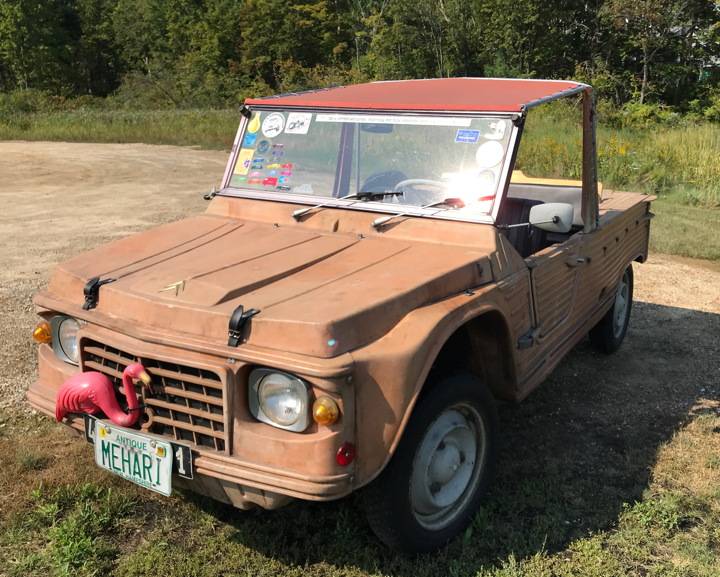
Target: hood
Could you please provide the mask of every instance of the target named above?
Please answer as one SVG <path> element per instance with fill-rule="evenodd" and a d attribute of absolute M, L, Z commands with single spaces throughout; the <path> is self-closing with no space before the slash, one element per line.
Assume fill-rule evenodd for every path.
<path fill-rule="evenodd" d="M 80 306 L 84 302 L 83 288 L 88 279 L 95 277 L 117 279 L 101 287 L 96 312 L 147 327 L 181 332 L 219 344 L 227 343 L 229 318 L 239 305 L 260 310 L 248 325 L 244 341 L 257 346 L 320 357 L 332 357 L 359 347 L 383 335 L 413 309 L 487 282 L 487 276 L 481 280 L 483 267 L 488 275 L 487 250 L 380 235 L 373 236 L 313 230 L 306 227 L 243 220 L 207 214 L 168 224 L 106 245 L 63 264 L 56 269 L 49 286 L 49 295 Z"/>

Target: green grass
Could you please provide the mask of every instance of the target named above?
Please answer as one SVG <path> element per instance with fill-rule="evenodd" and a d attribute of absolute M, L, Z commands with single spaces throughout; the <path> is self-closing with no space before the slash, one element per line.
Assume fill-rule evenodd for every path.
<path fill-rule="evenodd" d="M 13 114 L 0 116 L 0 140 L 35 140 L 93 142 L 118 142 L 122 143 L 139 142 L 153 144 L 191 145 L 200 147 L 230 149 L 239 121 L 239 112 L 231 110 L 162 110 L 140 111 L 80 109 L 80 110 L 43 113 Z"/>
<path fill-rule="evenodd" d="M 601 118 L 598 125 L 597 140 L 598 174 L 606 188 L 651 193 L 663 198 L 672 197 L 687 204 L 709 208 L 720 208 L 720 127 L 712 123 L 686 123 L 675 126 L 652 124 L 636 127 L 614 127 L 603 124 Z M 577 111 L 571 107 L 558 105 L 529 112 L 517 163 L 527 174 L 540 177 L 581 178 L 581 126 Z"/>
<path fill-rule="evenodd" d="M 720 260 L 720 208 L 703 208 L 684 204 L 675 197 L 657 199 L 652 206 L 652 210 L 656 215 L 651 224 L 650 251 L 703 259 Z"/>
<path fill-rule="evenodd" d="M 551 465 L 542 475 L 519 478 L 503 475 L 498 484 L 464 536 L 436 554 L 409 558 L 384 549 L 370 533 L 353 497 L 337 503 L 295 505 L 276 512 L 241 512 L 194 495 L 162 500 L 106 475 L 90 482 L 67 483 L 63 478 L 45 484 L 26 483 L 26 505 L 0 524 L 0 575 L 31 577 L 51 575 L 94 575 L 186 577 L 218 577 L 228 575 L 261 575 L 351 577 L 394 575 L 405 577 L 448 575 L 467 577 L 648 577 L 716 577 L 720 553 L 720 469 L 699 457 L 719 448 L 720 413 L 698 415 L 659 450 L 652 480 L 640 499 L 622 504 L 607 528 L 590 531 L 577 528 L 597 526 L 595 520 L 574 518 L 572 500 L 592 499 L 594 509 L 613 508 L 600 491 L 590 498 L 597 475 L 584 474 L 583 492 L 576 477 L 565 479 L 569 471 Z M 91 465 L 87 457 L 76 475 Z"/>
<path fill-rule="evenodd" d="M 105 488 L 92 484 L 81 483 L 74 485 L 61 485 L 50 492 L 39 485 L 31 494 L 31 505 L 22 516 L 16 517 L 0 536 L 0 549 L 9 565 L 4 568 L 0 561 L 0 573 L 6 569 L 9 575 L 88 575 L 101 574 L 110 570 L 119 552 L 122 541 L 131 530 L 131 517 L 136 513 L 136 502 L 111 488 Z"/>

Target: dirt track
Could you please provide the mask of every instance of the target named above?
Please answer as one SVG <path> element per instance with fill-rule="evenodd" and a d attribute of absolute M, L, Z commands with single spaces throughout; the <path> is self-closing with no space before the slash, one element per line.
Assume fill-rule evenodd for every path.
<path fill-rule="evenodd" d="M 35 318 L 31 303 L 32 293 L 46 281 L 53 265 L 79 252 L 140 229 L 204 210 L 202 195 L 222 179 L 227 153 L 166 146 L 93 144 L 1 142 L 0 147 L 0 248 L 0 306 L 2 310 L 0 324 L 0 418 L 5 408 L 19 406 L 22 393 L 35 374 L 33 346 L 27 341 Z"/>
<path fill-rule="evenodd" d="M 577 346 L 540 388 L 521 404 L 501 407 L 503 438 L 497 481 L 489 503 L 491 517 L 509 520 L 491 525 L 479 554 L 495 560 L 520 552 L 561 549 L 578 536 L 591 534 L 616 523 L 624 504 L 638 498 L 649 485 L 658 450 L 697 412 L 718 411 L 720 395 L 720 264 L 653 254 L 647 264 L 636 266 L 636 299 L 628 339 L 615 355 L 607 357 L 594 352 L 586 341 Z M 30 411 L 21 397 L 35 375 L 35 350 L 29 338 L 35 319 L 31 295 L 46 282 L 52 265 L 85 249 L 154 224 L 204 210 L 201 194 L 221 177 L 226 157 L 224 153 L 161 146 L 42 143 L 0 143 L 0 236 L 0 308 L 0 437 L 12 451 L 33 439 L 37 421 L 22 418 Z M 92 467 L 90 452 L 75 440 L 61 436 L 54 441 L 54 451 L 72 456 L 68 459 L 53 458 L 42 478 L 76 478 L 85 467 Z M 276 513 L 275 520 L 299 538 L 324 531 L 322 523 L 307 527 L 308 514 L 296 520 L 297 509 Z M 279 553 L 260 538 L 247 543 L 273 557 Z M 17 500 L 14 485 L 0 497 L 0 505 Z"/>
<path fill-rule="evenodd" d="M 4 345 L 0 350 L 0 408 L 18 407 L 22 392 L 34 375 L 33 349 L 27 338 L 34 320 L 31 303 L 31 294 L 45 282 L 53 264 L 98 244 L 149 226 L 204 210 L 202 194 L 221 179 L 227 153 L 169 146 L 6 142 L 0 144 L 0 233 L 2 240 L 0 278 L 0 302 L 3 310 L 0 332 Z M 720 265 L 653 254 L 648 264 L 636 267 L 636 298 L 639 302 L 627 345 L 618 357 L 646 359 L 647 376 L 667 377 L 663 365 L 674 361 L 685 366 L 692 365 L 693 372 L 717 375 L 717 345 L 710 335 L 718 336 L 718 316 L 698 316 L 700 312 L 720 314 Z M 646 356 L 661 344 L 663 348 L 662 363 Z M 704 348 L 697 340 L 703 340 L 710 349 L 701 355 Z M 689 349 L 696 355 L 690 360 L 687 355 Z M 623 368 L 614 361 L 615 371 Z"/>

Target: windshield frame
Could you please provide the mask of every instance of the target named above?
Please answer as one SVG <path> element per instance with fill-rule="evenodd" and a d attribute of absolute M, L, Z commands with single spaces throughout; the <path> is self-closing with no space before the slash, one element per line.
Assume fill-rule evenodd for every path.
<path fill-rule="evenodd" d="M 368 201 L 359 202 L 355 199 L 346 199 L 330 196 L 307 195 L 280 191 L 266 191 L 234 186 L 230 184 L 237 157 L 240 152 L 242 140 L 249 121 L 249 115 L 242 115 L 224 175 L 221 188 L 216 195 L 260 200 L 266 200 L 312 206 L 320 204 L 328 208 L 339 208 L 394 215 L 414 216 L 488 224 L 494 225 L 506 194 L 521 132 L 524 113 L 492 111 L 469 111 L 465 112 L 451 111 L 412 111 L 369 109 L 341 109 L 329 107 L 281 107 L 269 105 L 265 106 L 254 105 L 242 109 L 263 112 L 284 111 L 338 114 L 370 114 L 417 117 L 430 116 L 485 118 L 504 118 L 510 121 L 511 131 L 491 213 L 474 215 L 459 213 L 453 210 L 444 210 L 437 207 L 429 208 L 407 204 L 397 205 L 382 202 Z"/>

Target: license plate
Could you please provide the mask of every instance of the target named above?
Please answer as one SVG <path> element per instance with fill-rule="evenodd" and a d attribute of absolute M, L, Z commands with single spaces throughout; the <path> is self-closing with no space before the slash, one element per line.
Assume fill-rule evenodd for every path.
<path fill-rule="evenodd" d="M 89 426 L 94 446 L 95 460 L 97 465 L 134 483 L 167 496 L 171 495 L 171 487 L 173 464 L 173 448 L 170 442 L 165 441 L 101 421 L 92 419 L 94 426 Z"/>

